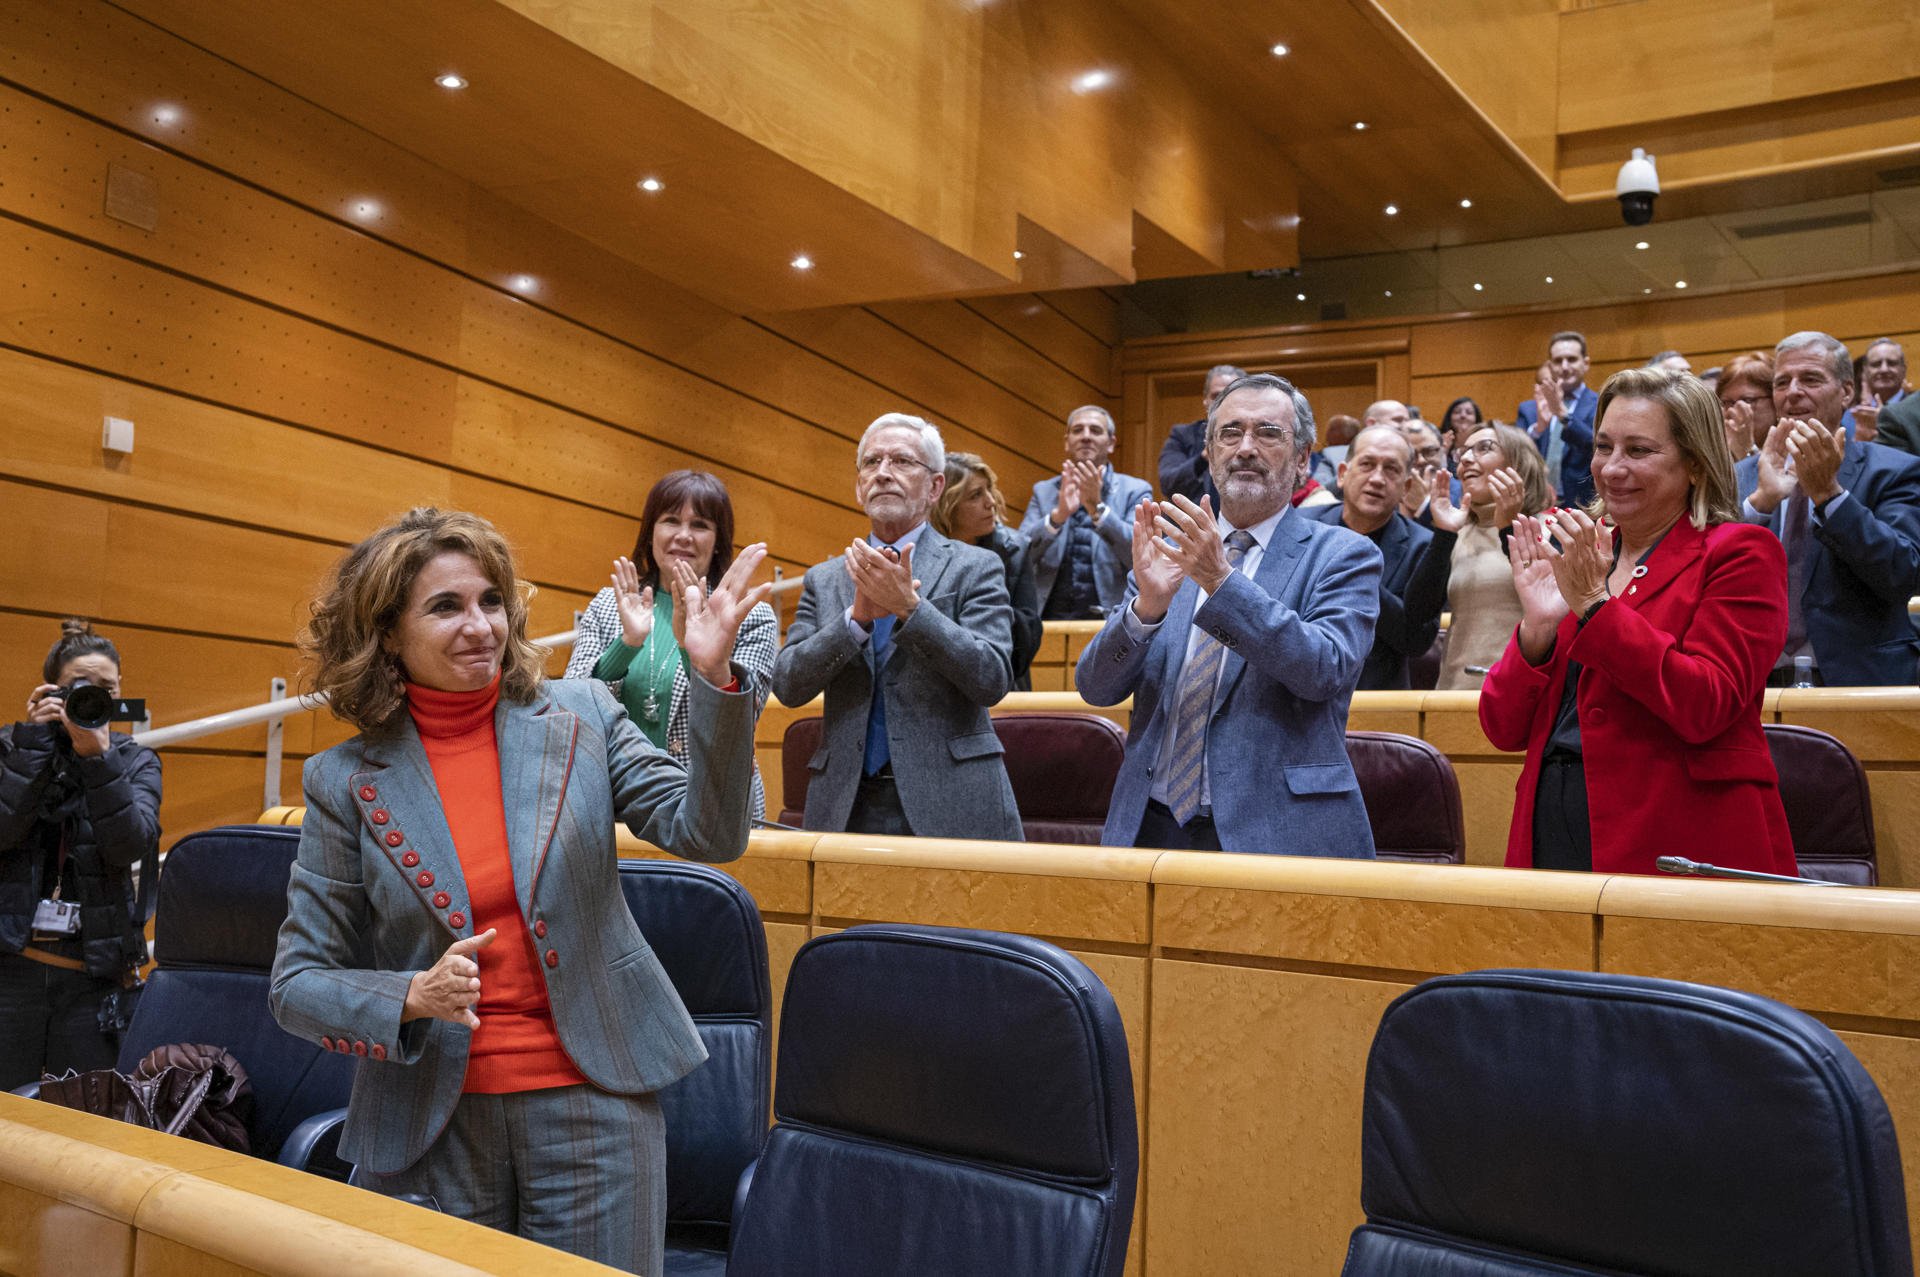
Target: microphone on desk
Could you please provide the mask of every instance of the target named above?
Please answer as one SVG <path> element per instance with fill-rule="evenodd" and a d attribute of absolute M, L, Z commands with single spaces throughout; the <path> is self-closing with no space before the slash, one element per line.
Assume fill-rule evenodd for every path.
<path fill-rule="evenodd" d="M 1722 867 L 1677 856 L 1661 856 L 1656 859 L 1656 868 L 1667 874 L 1753 881 L 1789 883 L 1823 886 L 1838 886 L 1842 884 L 1820 879 Z"/>
<path fill-rule="evenodd" d="M 803 828 L 760 818 L 753 818 L 751 822 L 754 828 L 771 829 L 795 832 L 809 832 Z"/>

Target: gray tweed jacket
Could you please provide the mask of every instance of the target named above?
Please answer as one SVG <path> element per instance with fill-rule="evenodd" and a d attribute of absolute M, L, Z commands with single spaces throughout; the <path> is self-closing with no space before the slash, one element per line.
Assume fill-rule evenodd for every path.
<path fill-rule="evenodd" d="M 637 836 L 691 859 L 726 862 L 744 852 L 749 826 L 744 800 L 752 759 L 753 716 L 749 696 L 722 693 L 696 678 L 690 696 L 690 765 L 684 768 L 645 739 L 600 683 L 546 682 L 530 705 L 499 703 L 495 720 L 511 856 L 520 909 L 540 958 L 555 1025 L 565 1051 L 593 1084 L 614 1093 L 653 1092 L 686 1074 L 706 1058 L 694 1025 L 629 911 L 618 883 L 613 821 L 622 820 Z M 381 1174 L 404 1170 L 438 1138 L 461 1095 L 471 1034 L 465 1027 L 433 1018 L 400 1022 L 411 974 L 431 967 L 453 941 L 473 934 L 467 890 L 426 755 L 410 719 L 391 738 L 356 737 L 308 760 L 303 774 L 307 809 L 270 985 L 270 1006 L 281 1027 L 299 1037 L 360 1056 L 340 1147 L 341 1156 Z"/>

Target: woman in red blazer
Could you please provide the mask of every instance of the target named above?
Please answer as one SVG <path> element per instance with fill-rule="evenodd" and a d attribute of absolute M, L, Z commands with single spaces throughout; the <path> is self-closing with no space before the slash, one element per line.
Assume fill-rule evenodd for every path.
<path fill-rule="evenodd" d="M 1796 866 L 1774 766 L 1761 727 L 1762 690 L 1787 636 L 1788 608 L 1785 556 L 1779 541 L 1764 527 L 1740 523 L 1732 463 L 1714 396 L 1691 375 L 1636 368 L 1610 377 L 1599 399 L 1592 469 L 1598 496 L 1590 512 L 1563 510 L 1516 521 L 1509 554 L 1524 617 L 1482 689 L 1478 713 L 1487 736 L 1501 750 L 1527 749 L 1505 861 L 1511 866 L 1653 874 L 1657 855 L 1683 854 L 1726 866 L 1793 875 Z"/>

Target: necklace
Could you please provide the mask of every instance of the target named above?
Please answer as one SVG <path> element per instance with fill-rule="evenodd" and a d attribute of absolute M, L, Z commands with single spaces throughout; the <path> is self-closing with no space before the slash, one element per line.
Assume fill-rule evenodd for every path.
<path fill-rule="evenodd" d="M 653 625 L 642 648 L 647 658 L 647 675 L 640 705 L 641 714 L 648 724 L 658 724 L 661 717 L 661 708 L 657 694 L 657 687 L 662 664 L 661 651 L 664 645 L 659 640 L 662 624 L 666 626 L 671 635 L 671 618 L 662 618 L 656 609 Z"/>

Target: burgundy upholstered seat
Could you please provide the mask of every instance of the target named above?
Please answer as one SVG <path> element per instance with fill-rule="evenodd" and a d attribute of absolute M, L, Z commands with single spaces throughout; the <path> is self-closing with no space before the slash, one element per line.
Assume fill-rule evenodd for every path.
<path fill-rule="evenodd" d="M 1346 733 L 1347 749 L 1364 799 L 1378 859 L 1419 863 L 1463 863 L 1465 858 L 1464 818 L 1458 780 L 1447 757 L 1429 742 L 1405 735 L 1370 731 L 1350 731 Z"/>
<path fill-rule="evenodd" d="M 1801 875 L 1854 885 L 1877 885 L 1877 856 L 1869 787 L 1862 766 L 1841 741 L 1823 731 L 1798 725 L 1765 723 L 1764 732 L 1779 775 L 1779 786 Z"/>

